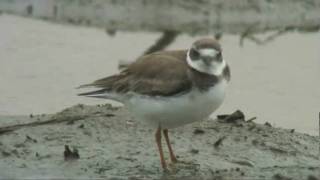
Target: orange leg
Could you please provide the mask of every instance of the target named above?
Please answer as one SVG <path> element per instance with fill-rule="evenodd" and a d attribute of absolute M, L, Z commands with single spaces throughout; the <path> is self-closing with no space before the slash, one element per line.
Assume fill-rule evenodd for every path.
<path fill-rule="evenodd" d="M 164 129 L 163 131 L 167 145 L 169 150 L 170 156 L 171 161 L 175 163 L 178 161 L 176 157 L 173 152 L 173 150 L 171 146 L 168 134 L 168 129 Z"/>
<path fill-rule="evenodd" d="M 159 127 L 156 132 L 155 135 L 156 141 L 158 148 L 160 157 L 160 161 L 163 169 L 167 169 L 167 166 L 164 158 L 162 146 L 161 141 L 161 128 Z"/>

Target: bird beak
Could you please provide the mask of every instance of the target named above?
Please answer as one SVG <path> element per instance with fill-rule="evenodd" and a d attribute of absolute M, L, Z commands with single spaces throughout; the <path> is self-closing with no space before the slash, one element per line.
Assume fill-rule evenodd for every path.
<path fill-rule="evenodd" d="M 211 65 L 211 64 L 214 58 L 210 56 L 203 56 L 201 57 L 203 62 L 205 62 L 203 63 L 207 65 Z"/>

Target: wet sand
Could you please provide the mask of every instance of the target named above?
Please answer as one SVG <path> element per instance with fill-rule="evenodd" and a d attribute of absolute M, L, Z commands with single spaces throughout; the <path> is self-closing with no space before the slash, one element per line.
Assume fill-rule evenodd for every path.
<path fill-rule="evenodd" d="M 99 104 L 108 102 L 103 100 L 85 98 L 75 96 L 79 91 L 74 88 L 80 85 L 117 72 L 118 60 L 131 60 L 140 55 L 159 37 L 160 33 L 148 33 L 144 32 L 138 33 L 120 32 L 113 36 L 108 36 L 103 30 L 94 28 L 58 25 L 57 24 L 7 15 L 0 15 L 0 59 L 1 63 L 0 70 L 0 108 L 0 115 L 15 115 L 53 113 L 78 103 L 89 104 Z M 226 101 L 216 114 L 228 113 L 241 108 L 249 117 L 258 116 L 257 122 L 263 123 L 267 121 L 273 125 L 315 135 L 318 131 L 318 115 L 320 104 L 320 85 L 318 81 L 320 63 L 319 59 L 320 33 L 303 33 L 293 32 L 284 35 L 262 46 L 246 40 L 243 47 L 239 47 L 239 36 L 231 35 L 224 35 L 221 41 L 224 51 L 224 56 L 230 65 L 232 72 L 232 82 L 229 88 Z M 186 48 L 199 36 L 190 37 L 186 35 L 182 35 L 167 49 Z M 262 39 L 270 33 L 257 36 Z"/>

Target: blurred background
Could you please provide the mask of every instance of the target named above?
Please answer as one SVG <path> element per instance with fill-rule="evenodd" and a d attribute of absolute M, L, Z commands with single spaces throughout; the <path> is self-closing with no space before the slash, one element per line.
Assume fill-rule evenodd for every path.
<path fill-rule="evenodd" d="M 318 133 L 318 114 L 320 110 L 320 31 L 320 2 L 316 0 L 301 1 L 295 0 L 211 0 L 89 0 L 0 0 L 0 116 L 54 113 L 78 103 L 89 104 L 106 104 L 106 100 L 78 97 L 79 90 L 74 89 L 82 84 L 119 72 L 119 66 L 132 61 L 145 53 L 166 49 L 188 49 L 194 40 L 204 36 L 216 37 L 222 44 L 224 58 L 231 66 L 232 80 L 224 104 L 213 116 L 232 112 L 240 108 L 249 117 L 257 117 L 256 121 L 262 123 L 268 122 L 277 127 L 283 127 L 314 135 Z"/>

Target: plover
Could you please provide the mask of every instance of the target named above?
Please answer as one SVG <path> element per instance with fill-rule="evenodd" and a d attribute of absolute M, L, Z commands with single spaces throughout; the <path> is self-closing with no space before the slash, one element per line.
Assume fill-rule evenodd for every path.
<path fill-rule="evenodd" d="M 94 91 L 78 94 L 84 96 L 109 99 L 123 103 L 136 118 L 142 120 L 156 129 L 155 137 L 159 152 L 161 165 L 165 170 L 167 167 L 163 153 L 161 141 L 162 131 L 169 150 L 170 160 L 177 163 L 177 159 L 170 144 L 168 133 L 168 129 L 175 128 L 190 123 L 208 118 L 223 102 L 227 85 L 230 79 L 230 70 L 222 55 L 222 50 L 220 44 L 214 39 L 208 38 L 204 38 L 194 42 L 190 48 L 185 50 L 162 51 L 142 56 L 118 74 L 94 81 L 93 83 L 80 86 L 81 87 L 95 87 L 100 89 Z"/>

